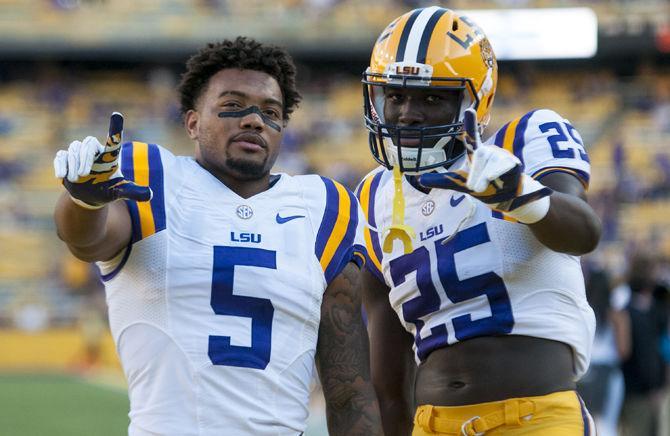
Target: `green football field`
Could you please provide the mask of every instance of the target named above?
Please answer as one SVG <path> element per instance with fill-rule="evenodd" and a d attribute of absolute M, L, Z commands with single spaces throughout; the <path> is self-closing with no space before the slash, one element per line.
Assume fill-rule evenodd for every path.
<path fill-rule="evenodd" d="M 0 434 L 15 436 L 114 436 L 127 434 L 128 418 L 128 399 L 125 390 L 91 383 L 81 378 L 65 375 L 14 375 L 0 374 Z"/>
<path fill-rule="evenodd" d="M 0 374 L 0 436 L 120 436 L 127 435 L 129 405 L 125 387 L 114 387 L 101 383 L 94 383 L 80 377 L 58 374 Z M 308 420 L 305 436 L 327 436 L 324 413 L 312 413 Z"/>

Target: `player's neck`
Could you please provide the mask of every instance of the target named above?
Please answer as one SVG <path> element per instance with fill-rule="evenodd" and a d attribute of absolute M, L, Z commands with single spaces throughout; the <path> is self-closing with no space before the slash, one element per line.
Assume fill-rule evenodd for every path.
<path fill-rule="evenodd" d="M 224 179 L 217 177 L 223 183 L 231 190 L 241 197 L 246 199 L 270 189 L 269 174 L 257 180 L 241 180 L 232 178 Z"/>
<path fill-rule="evenodd" d="M 209 167 L 201 162 L 197 161 L 203 168 L 209 172 L 228 188 L 242 198 L 246 199 L 258 194 L 267 190 L 273 185 L 276 180 L 271 180 L 271 176 L 269 172 L 257 179 L 247 179 L 238 177 L 232 174 L 217 170 Z"/>
<path fill-rule="evenodd" d="M 246 199 L 265 191 L 271 187 L 269 174 L 264 175 L 262 178 L 254 180 L 242 180 L 232 177 L 220 177 L 216 174 L 213 174 L 231 190 L 241 197 Z"/>

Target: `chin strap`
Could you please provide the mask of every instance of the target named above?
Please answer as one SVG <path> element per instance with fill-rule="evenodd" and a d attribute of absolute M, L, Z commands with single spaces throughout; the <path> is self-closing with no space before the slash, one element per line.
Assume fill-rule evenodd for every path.
<path fill-rule="evenodd" d="M 409 254 L 413 251 L 412 242 L 416 235 L 412 227 L 404 224 L 405 204 L 402 188 L 402 174 L 400 170 L 399 165 L 395 165 L 393 169 L 394 191 L 392 225 L 383 231 L 385 234 L 383 246 L 383 251 L 387 253 L 391 253 L 393 249 L 394 240 L 400 240 L 403 245 L 405 254 Z"/>

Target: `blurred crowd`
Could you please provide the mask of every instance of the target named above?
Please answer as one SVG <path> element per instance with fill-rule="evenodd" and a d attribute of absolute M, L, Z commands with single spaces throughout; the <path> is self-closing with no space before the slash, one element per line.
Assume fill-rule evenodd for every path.
<path fill-rule="evenodd" d="M 161 52 L 220 36 L 232 36 L 239 33 L 294 42 L 296 46 L 304 46 L 307 39 L 341 49 L 333 39 L 333 35 L 347 42 L 372 40 L 380 29 L 395 17 L 412 8 L 433 5 L 439 5 L 458 10 L 487 9 L 590 7 L 598 15 L 598 25 L 603 33 L 611 35 L 638 35 L 647 28 L 655 29 L 665 42 L 659 41 L 659 46 L 670 47 L 670 4 L 665 0 L 447 0 L 278 0 L 270 2 L 263 0 L 100 0 L 0 0 L 0 34 L 3 38 L 4 49 L 17 53 L 26 48 L 38 52 L 84 50 L 94 51 L 100 45 L 122 47 L 129 56 L 137 50 L 132 44 L 142 42 L 152 48 L 157 42 L 169 41 L 171 46 Z M 83 29 L 80 23 L 96 23 Z M 40 44 L 49 37 L 49 45 Z M 352 51 L 354 45 L 345 47 Z"/>
<path fill-rule="evenodd" d="M 603 219 L 604 231 L 599 249 L 583 259 L 589 299 L 597 315 L 597 333 L 592 366 L 579 388 L 601 427 L 601 435 L 614 434 L 619 423 L 632 434 L 654 434 L 655 429 L 667 429 L 667 370 L 670 359 L 668 320 L 670 316 L 670 148 L 670 70 L 645 63 L 626 74 L 618 74 L 609 69 L 546 68 L 532 63 L 501 64 L 501 78 L 488 134 L 492 134 L 500 125 L 532 108 L 550 107 L 569 119 L 581 133 L 592 161 L 592 178 L 588 198 Z M 104 136 L 109 114 L 116 109 L 126 116 L 125 139 L 158 143 L 178 154 L 190 154 L 192 144 L 184 134 L 174 91 L 179 73 L 169 65 L 104 65 L 82 68 L 64 63 L 17 64 L 0 71 L 0 206 L 0 328 L 35 331 L 64 326 L 78 326 L 83 333 L 85 347 L 80 363 L 85 366 L 97 364 L 101 336 L 106 334 L 104 298 L 95 268 L 71 258 L 56 238 L 52 220 L 53 205 L 61 187 L 53 176 L 52 159 L 56 151 L 87 135 Z M 305 100 L 290 121 L 276 170 L 291 173 L 319 172 L 352 187 L 375 165 L 368 151 L 367 135 L 362 122 L 362 93 L 359 75 L 349 71 L 301 64 L 299 77 Z M 208 7 L 225 7 L 228 2 L 211 0 Z"/>
<path fill-rule="evenodd" d="M 444 7 L 456 9 L 480 9 L 487 8 L 496 9 L 508 7 L 513 8 L 561 7 L 572 6 L 624 5 L 629 2 L 625 0 L 589 0 L 585 1 L 571 0 L 477 0 L 473 1 L 461 0 L 278 0 L 269 5 L 261 0 L 253 0 L 242 2 L 235 0 L 144 0 L 142 8 L 146 10 L 155 10 L 165 8 L 172 10 L 200 10 L 207 13 L 234 14 L 240 15 L 255 14 L 258 10 L 270 8 L 276 10 L 317 14 L 321 12 L 337 12 L 350 8 L 355 8 L 359 10 L 363 6 L 374 8 L 379 13 L 382 9 L 397 8 L 404 10 L 438 4 Z M 88 7 L 103 8 L 111 10 L 136 10 L 138 6 L 130 0 L 42 0 L 43 7 L 50 7 L 63 10 L 75 10 Z M 663 0 L 648 0 L 637 3 L 652 4 L 660 4 Z M 8 4 L 19 4 L 20 0 L 3 0 Z"/>
<path fill-rule="evenodd" d="M 670 316 L 670 269 L 666 258 L 646 251 L 642 248 L 630 254 L 625 274 L 618 278 L 588 257 L 584 263 L 587 295 L 596 315 L 596 333 L 591 364 L 587 373 L 579 383 L 578 388 L 595 419 L 599 435 L 605 436 L 666 435 L 670 429 L 668 421 L 669 410 L 667 373 L 670 362 L 670 337 L 668 331 L 668 320 Z"/>

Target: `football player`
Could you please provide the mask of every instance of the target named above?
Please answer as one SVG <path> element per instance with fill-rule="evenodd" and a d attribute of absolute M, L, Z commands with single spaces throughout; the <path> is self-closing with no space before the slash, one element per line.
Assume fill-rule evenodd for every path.
<path fill-rule="evenodd" d="M 372 370 L 387 435 L 427 434 L 466 435 L 494 434 L 559 436 L 590 434 L 591 419 L 575 390 L 575 382 L 588 367 L 594 330 L 594 315 L 586 300 L 579 256 L 594 249 L 599 239 L 600 221 L 586 201 L 590 164 L 582 139 L 570 122 L 549 109 L 534 110 L 509 122 L 483 142 L 480 137 L 489 120 L 497 82 L 497 66 L 494 52 L 483 31 L 464 15 L 437 6 L 413 10 L 392 21 L 377 39 L 363 81 L 365 116 L 373 156 L 381 166 L 369 173 L 356 190 L 371 228 L 364 231 L 369 259 L 361 279 L 369 322 Z"/>
<path fill-rule="evenodd" d="M 105 146 L 92 137 L 72 142 L 67 150 L 59 151 L 53 164 L 66 189 L 56 206 L 55 217 L 59 236 L 79 259 L 97 262 L 105 283 L 111 330 L 129 386 L 130 408 L 129 435 L 300 435 L 305 429 L 311 383 L 315 361 L 324 392 L 330 434 L 382 434 L 379 410 L 369 372 L 368 339 L 361 315 L 361 298 L 355 287 L 359 276 L 355 265 L 365 258 L 361 229 L 364 220 L 354 195 L 337 182 L 314 175 L 296 176 L 269 173 L 278 155 L 283 132 L 300 96 L 295 87 L 295 66 L 286 51 L 242 37 L 205 46 L 188 61 L 179 89 L 186 130 L 196 144 L 195 157 L 176 156 L 159 145 L 136 142 L 121 144 L 123 117 L 113 113 Z"/>

